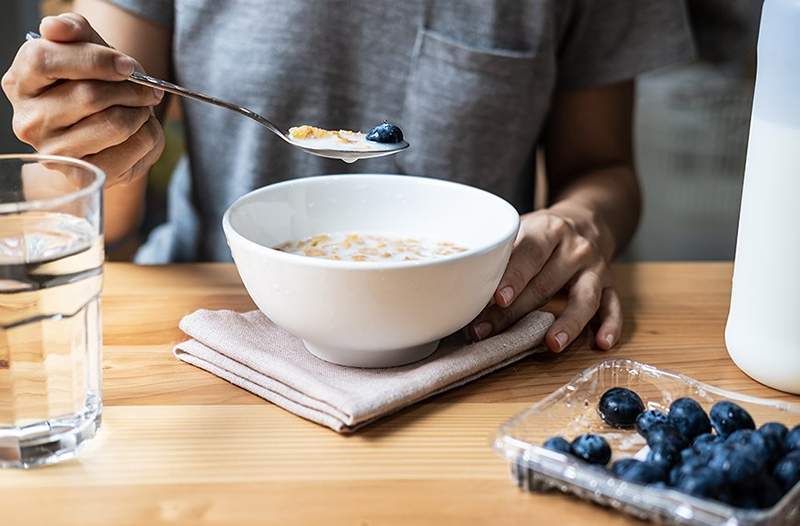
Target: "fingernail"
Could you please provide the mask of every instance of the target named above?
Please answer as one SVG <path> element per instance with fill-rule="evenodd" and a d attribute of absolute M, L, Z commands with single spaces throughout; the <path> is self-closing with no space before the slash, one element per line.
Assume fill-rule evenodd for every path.
<path fill-rule="evenodd" d="M 492 325 L 488 322 L 481 322 L 474 326 L 473 327 L 473 336 L 476 341 L 484 339 L 489 336 L 492 330 Z"/>
<path fill-rule="evenodd" d="M 614 343 L 614 336 L 610 334 L 608 334 L 605 338 L 605 339 L 610 349 L 613 345 Z"/>
<path fill-rule="evenodd" d="M 507 286 L 499 291 L 499 295 L 503 302 L 504 306 L 508 305 L 512 302 L 514 294 L 513 287 Z"/>
<path fill-rule="evenodd" d="M 72 18 L 65 14 L 62 14 L 57 17 L 60 21 L 65 23 L 69 25 L 71 28 L 76 30 L 80 28 L 79 24 Z"/>
<path fill-rule="evenodd" d="M 562 350 L 566 344 L 568 340 L 568 336 L 567 333 L 563 332 L 560 332 L 555 335 L 555 339 L 559 346 L 559 350 Z"/>
<path fill-rule="evenodd" d="M 164 91 L 162 90 L 153 88 L 153 90 L 154 96 L 157 101 L 161 101 L 164 95 Z"/>
<path fill-rule="evenodd" d="M 136 66 L 134 60 L 129 57 L 125 56 L 117 56 L 114 60 L 114 66 L 116 70 L 119 74 L 127 76 L 134 72 Z"/>

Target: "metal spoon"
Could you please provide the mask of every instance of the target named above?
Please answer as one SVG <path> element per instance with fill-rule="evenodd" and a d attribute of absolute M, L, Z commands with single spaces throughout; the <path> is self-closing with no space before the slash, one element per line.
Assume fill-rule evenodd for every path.
<path fill-rule="evenodd" d="M 294 140 L 266 118 L 247 108 L 197 92 L 151 76 L 141 72 L 135 71 L 127 78 L 131 82 L 148 86 L 184 97 L 218 106 L 238 113 L 247 117 L 273 132 L 286 142 L 293 146 L 301 149 L 308 153 L 322 157 L 338 159 L 348 162 L 353 162 L 357 160 L 385 156 L 395 154 L 408 148 L 410 144 L 405 141 L 391 144 L 374 142 L 370 141 L 370 146 L 374 149 L 366 150 L 320 148 Z M 32 40 L 41 38 L 40 34 L 33 32 L 28 32 L 25 40 Z"/>

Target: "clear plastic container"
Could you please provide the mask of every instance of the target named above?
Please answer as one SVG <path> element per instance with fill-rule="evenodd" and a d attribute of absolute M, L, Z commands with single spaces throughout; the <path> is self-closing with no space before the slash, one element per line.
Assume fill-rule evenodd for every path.
<path fill-rule="evenodd" d="M 633 430 L 613 429 L 602 421 L 597 411 L 598 400 L 606 390 L 613 387 L 627 387 L 637 392 L 649 408 L 666 409 L 674 399 L 686 396 L 694 398 L 707 410 L 718 400 L 732 400 L 749 411 L 758 425 L 771 421 L 781 422 L 791 427 L 800 423 L 800 405 L 748 396 L 710 386 L 683 375 L 663 370 L 632 360 L 607 360 L 587 369 L 561 388 L 511 419 L 499 428 L 494 444 L 495 450 L 510 462 L 512 478 L 517 485 L 525 490 L 537 492 L 556 489 L 616 509 L 643 519 L 666 523 L 694 526 L 728 525 L 745 526 L 755 525 L 784 526 L 800 526 L 800 484 L 796 485 L 782 500 L 768 510 L 747 510 L 734 508 L 718 502 L 696 498 L 671 490 L 661 490 L 625 482 L 614 477 L 606 470 L 584 463 L 572 457 L 545 449 L 540 445 L 550 436 L 561 435 L 570 440 L 580 434 L 590 432 L 604 436 L 610 443 L 613 453 L 612 460 L 634 456 L 639 459 L 646 450 L 646 442 Z"/>

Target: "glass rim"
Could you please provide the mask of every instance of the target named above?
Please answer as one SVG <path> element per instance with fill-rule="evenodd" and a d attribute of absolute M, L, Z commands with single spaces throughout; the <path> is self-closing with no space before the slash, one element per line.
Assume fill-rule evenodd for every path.
<path fill-rule="evenodd" d="M 0 214 L 52 208 L 58 207 L 91 194 L 102 188 L 106 178 L 105 172 L 95 165 L 82 160 L 64 156 L 33 153 L 6 153 L 0 155 L 0 163 L 11 160 L 41 162 L 52 162 L 75 166 L 86 170 L 95 176 L 94 181 L 79 190 L 55 197 L 25 201 L 19 201 L 11 203 L 0 203 Z"/>

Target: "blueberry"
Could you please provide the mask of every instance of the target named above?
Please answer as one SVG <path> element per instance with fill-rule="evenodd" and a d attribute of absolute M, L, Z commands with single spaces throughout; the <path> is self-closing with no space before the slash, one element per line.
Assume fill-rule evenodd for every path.
<path fill-rule="evenodd" d="M 668 415 L 669 423 L 672 425 L 688 439 L 691 440 L 700 435 L 711 431 L 711 426 L 709 418 L 699 403 L 690 398 L 679 398 L 671 404 Z"/>
<path fill-rule="evenodd" d="M 776 480 L 768 474 L 764 473 L 741 485 L 733 490 L 731 505 L 741 508 L 750 509 L 758 509 L 769 508 L 775 504 L 780 500 L 784 493 Z"/>
<path fill-rule="evenodd" d="M 742 429 L 734 432 L 725 440 L 725 444 L 732 444 L 738 446 L 747 446 L 753 449 L 753 454 L 757 455 L 764 465 L 770 464 L 771 456 L 770 451 L 767 445 L 766 441 L 762 435 L 752 430 L 746 429 Z"/>
<path fill-rule="evenodd" d="M 648 463 L 658 467 L 664 472 L 667 473 L 676 464 L 681 460 L 681 454 L 678 449 L 669 444 L 664 443 L 660 443 L 653 446 L 649 452 L 647 458 Z"/>
<path fill-rule="evenodd" d="M 659 467 L 646 462 L 636 461 L 623 471 L 619 478 L 627 482 L 631 482 L 639 484 L 648 484 L 656 482 L 663 481 L 666 473 Z"/>
<path fill-rule="evenodd" d="M 544 448 L 550 450 L 566 454 L 571 454 L 571 446 L 569 442 L 562 437 L 558 436 L 554 436 L 546 440 L 543 445 Z"/>
<path fill-rule="evenodd" d="M 707 467 L 701 467 L 686 475 L 680 478 L 675 487 L 680 491 L 696 497 L 716 499 L 724 488 L 724 481 L 716 471 Z"/>
<path fill-rule="evenodd" d="M 671 445 L 676 449 L 681 450 L 689 445 L 688 441 L 679 431 L 669 424 L 657 424 L 648 430 L 647 442 L 648 446 L 653 447 L 657 444 L 664 443 Z"/>
<path fill-rule="evenodd" d="M 373 128 L 367 133 L 366 138 L 367 140 L 375 142 L 393 144 L 402 142 L 404 139 L 401 129 L 397 126 L 386 121 Z"/>
<path fill-rule="evenodd" d="M 785 449 L 788 451 L 796 450 L 800 450 L 800 425 L 796 425 L 793 429 L 787 433 L 785 440 Z"/>
<path fill-rule="evenodd" d="M 710 458 L 695 454 L 683 459 L 681 463 L 675 467 L 670 472 L 669 481 L 671 485 L 676 486 L 683 477 L 691 475 L 694 472 L 701 468 L 706 468 Z"/>
<path fill-rule="evenodd" d="M 654 426 L 660 424 L 666 424 L 668 420 L 667 414 L 659 410 L 647 410 L 639 415 L 636 420 L 636 428 L 639 434 L 645 438 L 647 438 L 649 430 Z"/>
<path fill-rule="evenodd" d="M 628 428 L 633 427 L 639 415 L 644 412 L 645 408 L 644 404 L 640 397 L 634 392 L 628 389 L 619 387 L 608 389 L 601 397 L 598 408 L 600 415 L 605 422 L 614 427 L 621 428 Z"/>
<path fill-rule="evenodd" d="M 717 444 L 721 444 L 723 440 L 720 436 L 708 433 L 704 433 L 695 438 L 692 447 L 696 453 L 710 453 Z"/>
<path fill-rule="evenodd" d="M 784 493 L 782 489 L 781 484 L 772 477 L 768 475 L 762 475 L 753 483 L 753 487 L 755 490 L 758 502 L 760 508 L 769 508 L 776 504 L 782 497 Z"/>
<path fill-rule="evenodd" d="M 617 477 L 621 477 L 627 469 L 641 461 L 639 461 L 633 458 L 624 458 L 614 462 L 611 467 L 611 472 Z"/>
<path fill-rule="evenodd" d="M 788 430 L 786 426 L 780 423 L 774 422 L 764 424 L 758 429 L 758 433 L 763 437 L 770 456 L 770 464 L 773 464 L 779 460 L 785 451 L 785 440 Z"/>
<path fill-rule="evenodd" d="M 787 493 L 796 483 L 800 482 L 800 455 L 790 454 L 779 461 L 775 466 L 773 470 L 773 476 L 782 489 Z"/>
<path fill-rule="evenodd" d="M 710 417 L 711 423 L 718 435 L 725 438 L 736 430 L 743 429 L 755 429 L 755 424 L 748 412 L 736 404 L 728 401 L 720 401 L 713 406 L 710 412 Z"/>
<path fill-rule="evenodd" d="M 707 449 L 699 452 L 694 449 L 690 447 L 682 450 L 680 454 L 680 463 L 686 463 L 698 461 L 705 465 L 705 464 L 709 462 L 713 456 L 714 450 L 712 449 Z"/>
<path fill-rule="evenodd" d="M 611 449 L 608 443 L 603 437 L 592 434 L 584 434 L 575 438 L 571 445 L 572 454 L 585 461 L 591 464 L 606 465 L 611 457 Z"/>
<path fill-rule="evenodd" d="M 717 448 L 708 464 L 709 467 L 719 471 L 727 481 L 734 485 L 745 484 L 761 474 L 766 467 L 767 459 L 759 449 L 751 445 L 731 444 L 726 443 L 723 447 Z"/>

